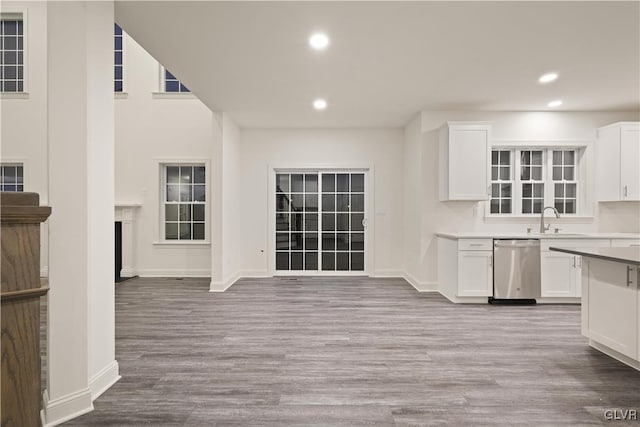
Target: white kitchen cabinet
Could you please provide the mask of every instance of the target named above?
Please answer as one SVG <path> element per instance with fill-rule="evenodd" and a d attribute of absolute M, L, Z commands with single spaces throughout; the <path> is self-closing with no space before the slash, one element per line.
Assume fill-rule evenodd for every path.
<path fill-rule="evenodd" d="M 610 247 L 611 240 L 604 238 L 598 239 L 544 238 L 541 241 L 541 296 L 544 298 L 577 298 L 581 297 L 581 278 L 582 258 L 577 255 L 573 255 L 554 251 L 550 251 L 550 247 L 570 248 L 591 247 Z"/>
<path fill-rule="evenodd" d="M 581 258 L 580 256 L 557 252 L 541 252 L 541 295 L 543 298 L 564 297 L 580 297 L 581 291 Z"/>
<path fill-rule="evenodd" d="M 583 301 L 582 320 L 583 334 L 591 339 L 635 360 L 639 360 L 638 347 L 640 320 L 640 295 L 638 291 L 638 276 L 637 267 L 623 263 L 589 258 L 585 263 L 585 297 Z"/>
<path fill-rule="evenodd" d="M 611 247 L 640 247 L 640 239 L 611 239 Z"/>
<path fill-rule="evenodd" d="M 458 200 L 486 200 L 490 197 L 489 188 L 489 162 L 491 146 L 491 125 L 486 122 L 449 122 L 439 130 L 439 197 L 441 201 Z"/>
<path fill-rule="evenodd" d="M 640 201 L 640 170 L 637 165 L 640 160 L 640 122 L 620 122 L 598 129 L 598 139 L 596 147 L 596 196 L 598 201 Z"/>
<path fill-rule="evenodd" d="M 458 253 L 458 296 L 463 297 L 488 297 L 493 295 L 493 251 L 472 251 L 460 250 Z"/>

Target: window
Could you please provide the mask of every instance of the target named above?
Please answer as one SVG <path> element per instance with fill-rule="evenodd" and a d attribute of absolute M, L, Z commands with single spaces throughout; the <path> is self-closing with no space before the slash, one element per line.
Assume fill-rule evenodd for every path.
<path fill-rule="evenodd" d="M 554 205 L 559 213 L 573 214 L 576 213 L 577 191 L 578 184 L 576 178 L 576 160 L 575 151 L 571 150 L 555 150 L 553 153 L 552 165 L 553 165 L 552 175 L 554 194 Z"/>
<path fill-rule="evenodd" d="M 3 15 L 0 21 L 0 92 L 24 92 L 24 28 L 22 19 L 8 15 Z"/>
<path fill-rule="evenodd" d="M 117 25 L 119 24 L 114 24 L 114 92 L 124 92 L 124 78 L 123 74 L 124 70 L 123 57 L 123 30 Z"/>
<path fill-rule="evenodd" d="M 205 240 L 206 206 L 206 174 L 205 166 L 201 164 L 194 165 L 164 165 L 164 195 L 163 199 L 164 219 L 164 234 L 165 240 L 173 240 L 192 241 Z"/>
<path fill-rule="evenodd" d="M 546 149 L 520 149 L 498 148 L 492 150 L 491 163 L 491 199 L 489 203 L 489 211 L 491 215 L 513 214 L 520 215 L 533 215 L 541 213 L 544 206 L 555 206 L 560 214 L 578 214 L 578 181 L 577 176 L 579 149 L 550 148 Z"/>
<path fill-rule="evenodd" d="M 20 192 L 24 191 L 24 173 L 22 164 L 2 164 L 0 167 L 0 191 L 15 192 Z"/>
<path fill-rule="evenodd" d="M 190 93 L 190 90 L 179 81 L 170 71 L 163 67 L 163 78 L 164 82 L 163 86 L 164 92 L 175 93 Z"/>

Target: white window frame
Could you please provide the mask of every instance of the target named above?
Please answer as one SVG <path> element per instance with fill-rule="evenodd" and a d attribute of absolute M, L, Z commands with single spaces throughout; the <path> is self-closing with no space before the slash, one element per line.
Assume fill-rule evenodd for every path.
<path fill-rule="evenodd" d="M 490 150 L 511 151 L 513 160 L 511 173 L 513 178 L 512 199 L 512 214 L 491 213 L 491 197 L 485 203 L 485 219 L 532 218 L 539 218 L 541 214 L 522 214 L 522 182 L 520 178 L 520 151 L 537 150 L 543 150 L 543 167 L 544 199 L 543 206 L 554 206 L 555 190 L 552 173 L 553 161 L 551 153 L 555 150 L 572 150 L 576 152 L 574 177 L 576 184 L 576 214 L 561 214 L 561 217 L 577 219 L 588 216 L 586 202 L 588 197 L 584 190 L 585 186 L 583 182 L 586 178 L 582 172 L 585 152 L 588 146 L 588 141 L 572 141 L 568 142 L 548 141 L 533 141 L 528 143 L 501 141 L 495 141 Z M 491 155 L 488 166 L 491 178 Z M 490 178 L 490 184 L 495 183 Z"/>
<path fill-rule="evenodd" d="M 207 246 L 211 244 L 211 165 L 209 159 L 157 159 L 158 169 L 158 213 L 157 240 L 152 243 L 155 245 L 190 246 Z M 166 166 L 205 166 L 205 219 L 204 223 L 205 229 L 205 236 L 204 240 L 167 240 L 165 237 L 165 211 L 166 189 Z"/>
<path fill-rule="evenodd" d="M 19 92 L 6 92 L 0 91 L 0 99 L 29 99 L 29 78 L 31 70 L 29 62 L 29 55 L 31 51 L 29 48 L 29 27 L 28 10 L 27 8 L 5 7 L 3 6 L 0 18 L 5 19 L 21 19 L 23 23 L 23 91 Z"/>
<path fill-rule="evenodd" d="M 268 165 L 268 208 L 269 214 L 267 239 L 269 250 L 267 256 L 268 274 L 272 276 L 366 276 L 375 274 L 375 223 L 374 206 L 375 184 L 374 180 L 375 170 L 373 165 L 353 164 L 323 164 L 303 163 L 301 164 Z M 275 258 L 276 250 L 276 212 L 275 208 L 276 178 L 276 173 L 312 173 L 310 172 L 327 173 L 356 173 L 361 172 L 365 174 L 365 248 L 364 271 L 322 271 L 320 268 L 321 256 L 319 260 L 319 271 L 299 270 L 276 270 L 276 262 Z M 321 213 L 319 210 L 319 230 L 322 230 Z M 321 183 L 319 183 L 319 194 L 321 194 Z M 321 247 L 319 242 L 319 253 Z M 320 236 L 323 231 L 319 231 Z"/>

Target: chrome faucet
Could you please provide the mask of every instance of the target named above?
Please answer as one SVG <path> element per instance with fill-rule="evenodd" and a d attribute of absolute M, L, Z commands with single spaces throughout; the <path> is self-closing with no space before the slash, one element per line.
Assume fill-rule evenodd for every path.
<path fill-rule="evenodd" d="M 554 211 L 556 218 L 560 218 L 560 216 L 556 208 L 554 207 L 548 206 L 543 208 L 541 212 L 540 227 L 540 234 L 544 234 L 546 230 L 550 229 L 550 224 L 548 224 L 545 228 L 544 219 L 544 214 L 547 209 L 551 209 Z"/>

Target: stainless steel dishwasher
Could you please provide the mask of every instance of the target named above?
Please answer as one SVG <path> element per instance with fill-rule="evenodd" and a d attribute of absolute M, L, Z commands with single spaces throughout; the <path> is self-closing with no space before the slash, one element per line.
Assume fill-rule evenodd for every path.
<path fill-rule="evenodd" d="M 533 239 L 519 239 L 517 240 L 494 240 L 494 296 L 491 302 L 510 302 L 535 303 L 535 299 L 541 297 L 540 254 L 540 241 Z"/>

